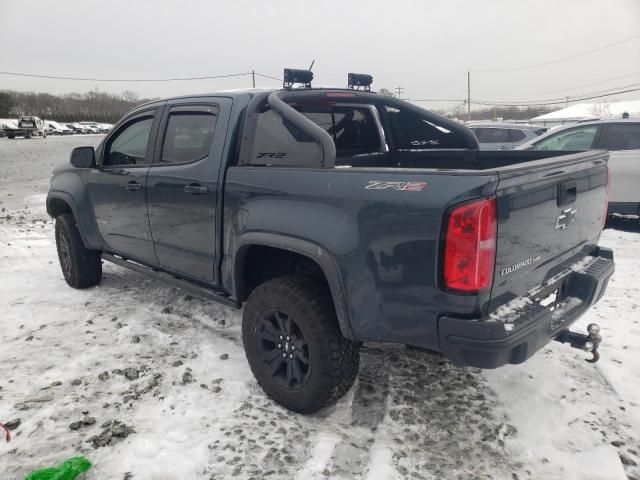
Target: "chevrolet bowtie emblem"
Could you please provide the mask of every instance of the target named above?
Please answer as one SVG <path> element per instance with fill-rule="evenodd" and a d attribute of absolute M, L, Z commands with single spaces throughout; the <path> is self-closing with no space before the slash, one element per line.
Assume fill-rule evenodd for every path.
<path fill-rule="evenodd" d="M 562 211 L 561 215 L 557 217 L 554 228 L 557 229 L 563 230 L 574 221 L 575 221 L 576 217 L 577 209 L 568 208 Z"/>

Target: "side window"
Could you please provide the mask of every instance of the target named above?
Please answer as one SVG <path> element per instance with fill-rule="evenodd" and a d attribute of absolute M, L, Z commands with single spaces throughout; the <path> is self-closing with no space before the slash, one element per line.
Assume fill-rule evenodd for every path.
<path fill-rule="evenodd" d="M 587 126 L 570 129 L 566 131 L 559 132 L 539 141 L 532 146 L 532 150 L 563 150 L 567 151 L 586 150 L 591 148 L 598 129 L 598 126 Z"/>
<path fill-rule="evenodd" d="M 178 164 L 192 162 L 207 157 L 210 151 L 218 116 L 218 107 L 210 107 L 179 107 L 172 109 L 169 115 L 162 148 L 161 163 Z"/>
<path fill-rule="evenodd" d="M 602 148 L 610 150 L 629 150 L 640 149 L 640 123 L 630 123 L 628 124 L 611 124 L 607 125 L 602 142 Z"/>
<path fill-rule="evenodd" d="M 149 140 L 153 122 L 153 116 L 138 118 L 129 123 L 116 133 L 109 141 L 106 147 L 103 166 L 114 166 L 139 165 L 149 163 L 147 160 L 147 152 Z"/>
<path fill-rule="evenodd" d="M 414 112 L 390 106 L 384 106 L 390 123 L 391 134 L 395 142 L 397 150 L 416 150 L 447 148 L 467 148 L 466 139 L 443 126 L 438 125 Z"/>
<path fill-rule="evenodd" d="M 519 142 L 525 139 L 525 134 L 520 130 L 514 129 L 510 129 L 509 131 L 510 137 L 510 141 L 513 142 Z"/>

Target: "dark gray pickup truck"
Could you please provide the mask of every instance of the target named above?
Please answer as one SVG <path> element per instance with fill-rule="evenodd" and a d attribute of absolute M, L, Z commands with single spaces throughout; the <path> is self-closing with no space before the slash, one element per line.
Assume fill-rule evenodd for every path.
<path fill-rule="evenodd" d="M 456 365 L 488 368 L 523 362 L 553 338 L 597 354 L 599 328 L 593 324 L 585 335 L 568 331 L 569 326 L 601 297 L 614 270 L 613 252 L 597 246 L 607 210 L 607 152 L 595 151 L 576 153 L 545 151 L 480 151 L 473 133 L 462 125 L 397 99 L 351 89 L 285 89 L 272 91 L 237 91 L 176 98 L 141 105 L 127 114 L 96 149 L 83 146 L 72 151 L 70 164 L 55 169 L 46 203 L 49 214 L 56 219 L 56 241 L 63 274 L 70 287 L 85 288 L 100 283 L 103 260 L 163 278 L 239 309 L 244 303 L 242 334 L 249 365 L 266 394 L 293 411 L 312 413 L 347 393 L 357 376 L 360 344 L 365 341 L 394 342 L 439 352 Z"/>

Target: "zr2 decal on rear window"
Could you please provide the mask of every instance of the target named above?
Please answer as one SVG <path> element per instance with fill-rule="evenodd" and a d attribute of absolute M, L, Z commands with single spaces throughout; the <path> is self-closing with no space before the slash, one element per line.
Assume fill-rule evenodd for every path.
<path fill-rule="evenodd" d="M 391 189 L 401 191 L 421 191 L 427 186 L 427 182 L 395 182 L 373 181 L 369 181 L 365 189 L 378 190 L 384 190 Z"/>

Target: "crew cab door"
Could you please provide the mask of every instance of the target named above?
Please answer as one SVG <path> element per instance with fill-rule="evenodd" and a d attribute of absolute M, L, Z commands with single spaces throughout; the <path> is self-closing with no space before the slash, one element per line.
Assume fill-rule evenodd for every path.
<path fill-rule="evenodd" d="M 218 202 L 218 177 L 220 170 L 232 100 L 220 97 L 198 98 L 169 101 L 163 115 L 157 140 L 155 160 L 148 174 L 148 204 L 151 232 L 159 264 L 166 268 L 208 283 L 214 283 L 214 263 L 217 255 L 216 230 L 216 221 Z"/>
<path fill-rule="evenodd" d="M 93 208 L 97 226 L 108 250 L 135 259 L 150 263 L 156 263 L 155 255 L 148 221 L 146 197 L 147 174 L 153 158 L 157 125 L 160 119 L 161 107 L 156 107 L 137 112 L 120 124 L 105 140 L 104 144 L 97 151 L 98 168 L 91 171 L 88 177 L 88 194 Z"/>

